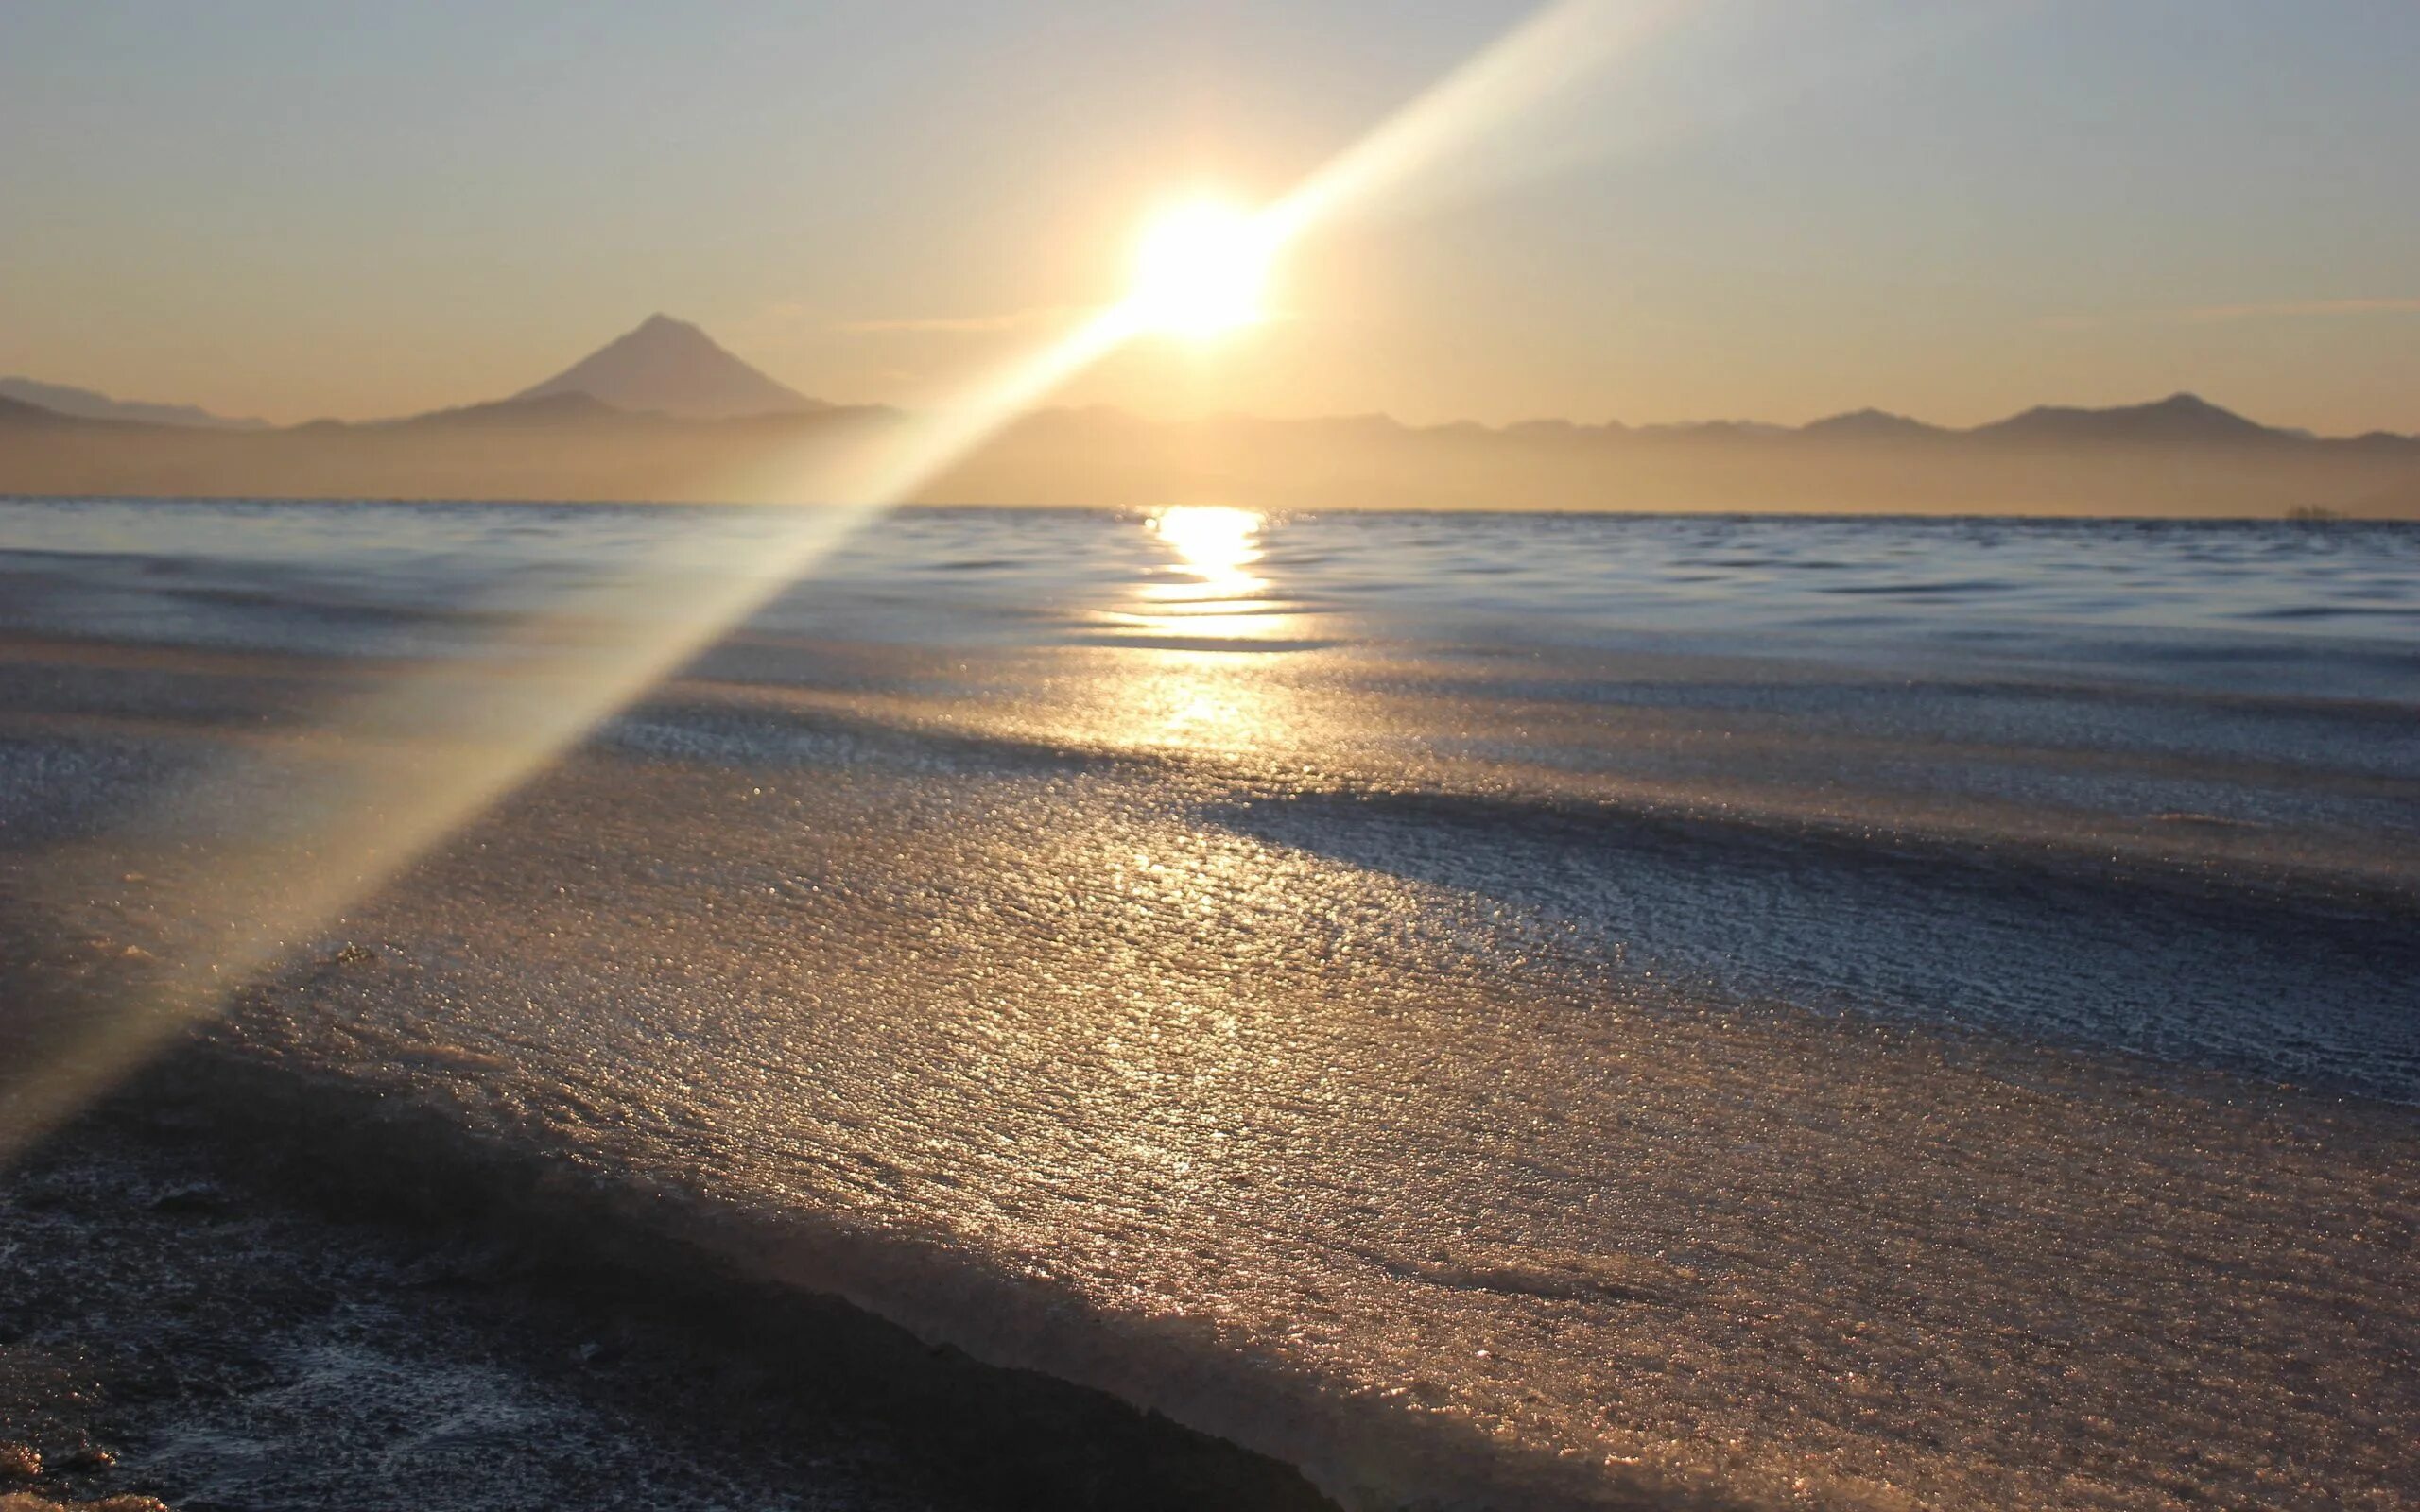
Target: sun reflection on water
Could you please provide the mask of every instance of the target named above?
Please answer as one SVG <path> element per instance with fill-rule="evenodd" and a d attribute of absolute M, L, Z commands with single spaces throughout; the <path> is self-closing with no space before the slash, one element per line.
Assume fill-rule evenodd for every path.
<path fill-rule="evenodd" d="M 1117 737 L 1143 745 L 1209 751 L 1261 748 L 1282 738 L 1292 723 L 1288 681 L 1262 654 L 1301 648 L 1307 622 L 1299 606 L 1283 597 L 1261 571 L 1269 521 L 1259 511 L 1224 506 L 1184 505 L 1163 508 L 1141 524 L 1174 558 L 1149 571 L 1124 608 L 1102 614 L 1126 661 L 1114 725 Z"/>
<path fill-rule="evenodd" d="M 1183 505 L 1165 507 L 1141 523 L 1174 559 L 1149 570 L 1125 605 L 1100 616 L 1121 642 L 1209 649 L 1274 649 L 1304 633 L 1306 625 L 1298 606 L 1273 592 L 1272 581 L 1261 572 L 1269 520 L 1257 510 L 1218 505 Z"/>
<path fill-rule="evenodd" d="M 1150 586 L 1144 595 L 1164 605 L 1192 605 L 1196 612 L 1217 613 L 1239 611 L 1235 602 L 1268 586 L 1267 580 L 1249 570 L 1263 557 L 1260 541 L 1265 518 L 1256 511 L 1225 506 L 1176 506 L 1165 508 L 1149 521 L 1149 527 L 1178 555 L 1180 568 L 1195 581 Z"/>

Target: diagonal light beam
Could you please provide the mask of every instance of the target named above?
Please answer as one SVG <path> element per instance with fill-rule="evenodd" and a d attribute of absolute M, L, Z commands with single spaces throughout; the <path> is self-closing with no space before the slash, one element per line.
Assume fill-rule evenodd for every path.
<path fill-rule="evenodd" d="M 473 656 L 421 672 L 340 708 L 299 747 L 300 766 L 256 831 L 268 837 L 223 848 L 213 855 L 210 879 L 162 900 L 169 917 L 216 922 L 157 970 L 140 989 L 107 1005 L 86 1004 L 40 1054 L 0 1072 L 0 1160 L 72 1115 L 185 1024 L 222 1006 L 228 994 L 262 972 L 757 610 L 869 521 L 912 493 L 1080 372 L 1150 328 L 1150 313 L 1132 301 L 1098 312 L 1051 344 L 972 387 L 959 403 L 930 411 L 801 475 L 792 492 L 831 506 L 788 511 L 778 533 L 744 532 L 707 574 L 635 569 L 582 591 Z M 1550 91 L 1602 64 L 1676 9 L 1678 0 L 1563 0 L 1550 4 L 1392 115 L 1260 215 L 1270 251 L 1384 195 Z"/>

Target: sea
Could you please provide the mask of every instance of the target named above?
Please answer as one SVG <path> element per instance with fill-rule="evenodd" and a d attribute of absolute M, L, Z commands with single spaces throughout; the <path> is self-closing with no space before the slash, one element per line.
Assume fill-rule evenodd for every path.
<path fill-rule="evenodd" d="M 624 1194 L 631 1225 L 690 1226 L 773 1284 L 834 1297 L 977 1359 L 1088 1386 L 1295 1466 L 1342 1506 L 2373 1506 L 2420 1499 L 2420 524 L 2355 522 L 1254 511 L 1206 501 L 1145 511 L 916 507 L 847 516 L 754 507 L 21 499 L 0 501 L 0 855 L 8 902 L 130 958 L 188 962 L 224 988 L 175 998 L 232 1058 L 419 1108 L 505 1159 Z"/>

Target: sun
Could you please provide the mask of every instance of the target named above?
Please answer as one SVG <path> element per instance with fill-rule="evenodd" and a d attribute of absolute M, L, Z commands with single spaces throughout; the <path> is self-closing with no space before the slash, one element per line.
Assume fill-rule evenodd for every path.
<path fill-rule="evenodd" d="M 1124 305 L 1135 330 L 1205 339 L 1264 319 L 1261 301 L 1275 247 L 1260 217 L 1234 204 L 1205 196 L 1173 204 L 1158 213 L 1146 224 L 1135 247 L 1132 288 Z"/>

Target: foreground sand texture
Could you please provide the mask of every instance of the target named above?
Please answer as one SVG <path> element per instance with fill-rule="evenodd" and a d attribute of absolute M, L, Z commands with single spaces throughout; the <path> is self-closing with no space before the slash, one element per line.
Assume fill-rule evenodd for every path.
<path fill-rule="evenodd" d="M 320 1108 L 268 1087 L 183 1056 L 155 1069 L 0 1179 L 0 1234 L 8 1245 L 10 1283 L 0 1298 L 0 1474 L 43 1504 L 151 1512 L 163 1492 L 180 1508 L 306 1512 L 335 1504 L 365 1509 L 797 1507 L 844 1512 L 969 1512 L 1025 1505 L 1309 1508 L 1323 1506 L 1293 1472 L 1040 1380 L 1010 1381 L 853 1311 L 719 1278 L 708 1255 L 644 1265 L 615 1262 L 616 1236 L 534 1201 L 493 1208 L 475 1171 L 434 1159 L 431 1142 L 347 1164 L 316 1154 L 358 1145 L 365 1106 Z"/>

